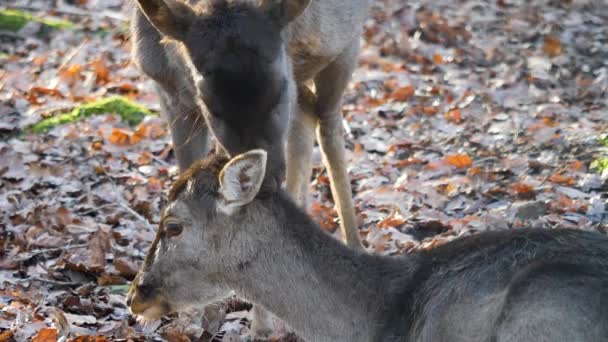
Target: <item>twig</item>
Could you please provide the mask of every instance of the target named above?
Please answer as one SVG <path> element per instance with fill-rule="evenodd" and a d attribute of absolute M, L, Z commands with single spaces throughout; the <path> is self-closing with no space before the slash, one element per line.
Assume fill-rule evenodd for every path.
<path fill-rule="evenodd" d="M 151 230 L 155 230 L 154 229 L 147 219 L 138 213 L 130 207 L 125 203 L 121 201 L 117 204 L 127 211 L 136 218 L 143 222 L 146 226 L 148 228 Z"/>
<path fill-rule="evenodd" d="M 86 247 L 88 246 L 88 242 L 84 244 L 73 245 L 69 245 L 61 247 L 52 248 L 37 250 L 29 252 L 27 257 L 22 258 L 15 260 L 18 262 L 23 262 L 31 259 L 39 255 L 43 254 L 69 250 L 74 249 Z"/>
<path fill-rule="evenodd" d="M 32 277 L 27 280 L 38 281 L 48 283 L 59 286 L 69 286 L 67 287 L 78 286 L 83 284 L 85 283 L 71 282 L 59 281 L 46 278 L 38 277 Z"/>
<path fill-rule="evenodd" d="M 117 206 L 117 204 L 115 203 L 108 203 L 97 207 L 77 214 L 82 215 L 87 215 L 93 212 L 103 209 Z"/>

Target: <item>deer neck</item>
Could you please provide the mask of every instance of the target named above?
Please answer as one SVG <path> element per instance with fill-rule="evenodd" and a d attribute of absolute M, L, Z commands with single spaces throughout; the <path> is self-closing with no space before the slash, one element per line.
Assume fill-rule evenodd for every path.
<path fill-rule="evenodd" d="M 261 251 L 257 261 L 244 271 L 239 291 L 249 299 L 264 306 L 291 326 L 308 341 L 372 341 L 374 332 L 387 320 L 386 316 L 410 281 L 407 275 L 413 269 L 407 259 L 401 259 L 375 256 L 351 249 L 324 232 L 304 213 L 290 201 L 282 199 L 283 212 L 276 216 L 280 234 Z"/>

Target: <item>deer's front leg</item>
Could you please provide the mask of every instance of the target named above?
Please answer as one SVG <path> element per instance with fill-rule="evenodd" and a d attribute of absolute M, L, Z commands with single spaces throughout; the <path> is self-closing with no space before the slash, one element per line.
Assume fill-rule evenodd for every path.
<path fill-rule="evenodd" d="M 317 102 L 317 112 L 319 116 L 317 131 L 317 136 L 330 179 L 332 194 L 339 214 L 341 231 L 347 245 L 357 248 L 362 248 L 358 232 L 349 177 L 346 168 L 344 133 L 340 108 L 341 97 L 351 77 L 352 72 L 356 65 L 359 48 L 358 40 L 337 59 L 319 73 L 315 79 Z"/>
<path fill-rule="evenodd" d="M 195 162 L 206 157 L 209 151 L 209 131 L 203 116 L 199 107 L 192 102 L 180 101 L 180 99 L 169 94 L 159 87 L 158 92 L 160 98 L 161 108 L 168 121 L 173 143 L 174 149 L 180 170 L 184 171 Z"/>
<path fill-rule="evenodd" d="M 318 118 L 315 112 L 315 106 L 316 100 L 315 96 L 306 85 L 298 86 L 298 111 L 290 124 L 287 139 L 287 189 L 299 206 L 306 207 L 308 192 L 312 170 L 312 153 L 314 145 L 315 126 Z"/>

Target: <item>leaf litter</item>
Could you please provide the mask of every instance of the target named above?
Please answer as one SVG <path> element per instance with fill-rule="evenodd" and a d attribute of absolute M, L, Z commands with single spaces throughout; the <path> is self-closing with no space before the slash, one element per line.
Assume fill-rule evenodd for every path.
<path fill-rule="evenodd" d="M 563 227 L 608 232 L 607 187 L 601 161 L 608 153 L 602 139 L 608 130 L 608 59 L 608 5 L 601 0 L 539 1 L 508 0 L 493 2 L 412 1 L 382 0 L 373 2 L 362 42 L 360 64 L 345 95 L 342 108 L 354 198 L 364 243 L 369 251 L 393 256 L 437 246 L 458 237 L 483 231 L 527 227 Z M 0 256 L 0 341 L 174 341 L 249 340 L 250 305 L 234 299 L 202 310 L 173 315 L 143 327 L 129 315 L 123 298 L 153 238 L 167 190 L 178 171 L 165 121 L 155 116 L 142 116 L 130 121 L 118 107 L 94 105 L 100 101 L 126 100 L 147 110 L 159 111 L 152 82 L 141 75 L 130 61 L 127 22 L 131 5 L 126 1 L 66 1 L 53 8 L 44 0 L 11 0 L 2 6 L 29 14 L 20 18 L 51 18 L 73 23 L 74 27 L 45 30 L 42 24 L 20 22 L 16 32 L 0 32 Z M 323 229 L 339 238 L 338 222 L 320 152 L 315 149 L 308 210 Z M 296 340 L 279 326 L 273 340 Z M 27 127 L 42 127 L 36 135 Z M 67 119 L 62 112 L 82 120 Z"/>

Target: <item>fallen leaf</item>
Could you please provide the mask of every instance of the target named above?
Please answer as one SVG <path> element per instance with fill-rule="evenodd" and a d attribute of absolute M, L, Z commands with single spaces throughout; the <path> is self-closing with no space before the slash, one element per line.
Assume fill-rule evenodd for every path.
<path fill-rule="evenodd" d="M 531 199 L 535 197 L 534 187 L 530 185 L 525 183 L 517 182 L 519 183 L 514 183 L 510 185 L 509 189 L 512 195 L 522 199 Z"/>
<path fill-rule="evenodd" d="M 53 328 L 41 328 L 37 335 L 33 337 L 32 342 L 56 342 L 57 340 L 58 332 L 57 334 L 57 329 Z"/>
<path fill-rule="evenodd" d="M 0 342 L 5 342 L 10 341 L 13 336 L 13 331 L 11 330 L 6 330 L 0 333 Z"/>
<path fill-rule="evenodd" d="M 433 55 L 433 61 L 437 64 L 443 64 L 444 62 L 444 61 L 443 57 L 439 54 L 438 55 L 437 53 Z"/>
<path fill-rule="evenodd" d="M 105 84 L 105 83 L 109 82 L 110 78 L 110 73 L 103 56 L 100 56 L 91 62 L 91 65 L 94 71 L 96 78 L 96 83 L 99 85 Z"/>
<path fill-rule="evenodd" d="M 121 146 L 125 146 L 131 144 L 131 133 L 125 130 L 117 128 L 113 128 L 111 133 L 108 138 L 108 141 L 113 144 Z"/>
<path fill-rule="evenodd" d="M 462 118 L 461 111 L 457 108 L 450 110 L 444 114 L 445 119 L 449 122 L 455 123 L 458 124 L 462 122 Z"/>
<path fill-rule="evenodd" d="M 396 213 L 391 213 L 391 214 L 379 222 L 378 221 L 377 227 L 380 228 L 397 227 L 401 226 L 406 223 L 406 220 L 402 217 Z"/>
<path fill-rule="evenodd" d="M 545 37 L 543 44 L 543 52 L 550 57 L 555 57 L 561 55 L 563 51 L 562 50 L 562 45 L 560 39 L 554 35 L 550 35 Z"/>
<path fill-rule="evenodd" d="M 81 77 L 82 65 L 78 64 L 73 64 L 61 70 L 60 70 L 59 74 L 61 79 L 69 85 L 73 85 Z"/>
<path fill-rule="evenodd" d="M 574 178 L 570 177 L 566 177 L 562 175 L 558 174 L 555 174 L 551 176 L 550 175 L 549 179 L 551 182 L 564 185 L 574 185 L 576 182 Z"/>
<path fill-rule="evenodd" d="M 472 160 L 468 155 L 464 154 L 457 154 L 455 155 L 448 155 L 444 157 L 444 161 L 448 164 L 455 167 L 460 168 L 467 168 L 471 166 L 472 164 Z"/>
<path fill-rule="evenodd" d="M 402 102 L 406 101 L 413 96 L 415 92 L 415 88 L 411 85 L 409 85 L 402 87 L 398 88 L 392 92 L 389 96 L 389 98 L 393 99 L 393 100 Z"/>

